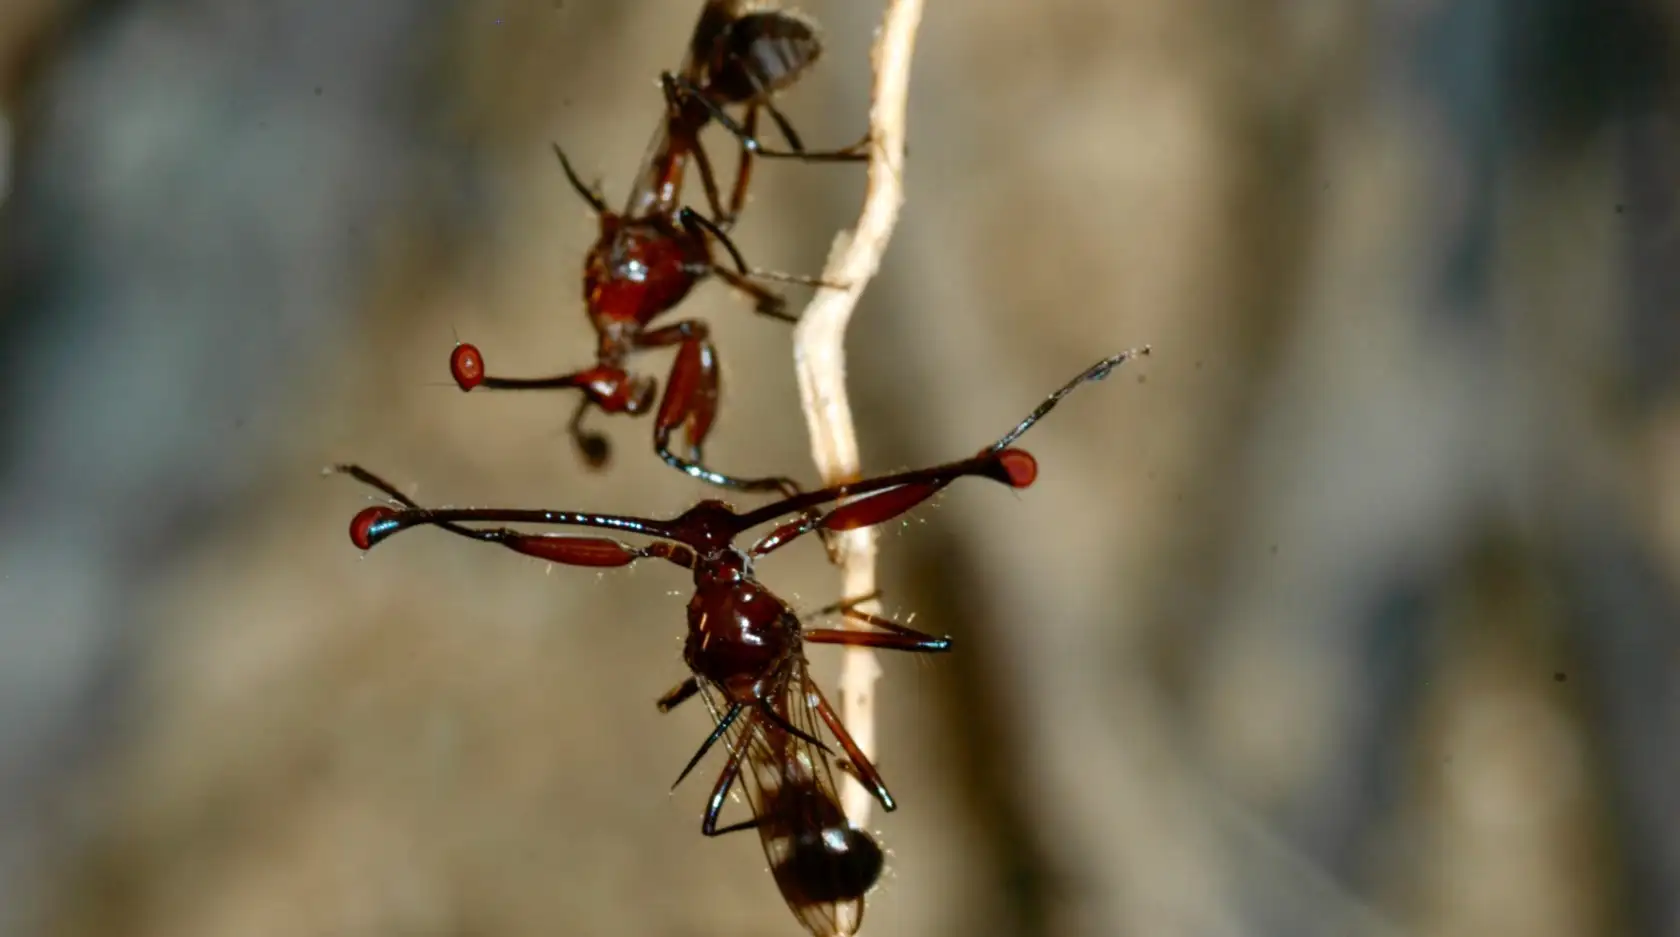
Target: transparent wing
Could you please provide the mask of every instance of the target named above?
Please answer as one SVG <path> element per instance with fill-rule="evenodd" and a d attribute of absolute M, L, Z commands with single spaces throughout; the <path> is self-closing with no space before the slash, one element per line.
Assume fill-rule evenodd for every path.
<path fill-rule="evenodd" d="M 672 176 L 668 165 L 672 159 L 687 160 L 687 155 L 670 153 L 666 119 L 661 119 L 645 151 L 623 213 L 625 218 L 642 218 L 658 203 L 674 199 L 678 193 L 666 190 L 666 181 L 672 178 L 680 189 L 681 175 Z M 741 0 L 708 0 L 702 8 L 691 36 L 689 46 L 676 74 L 694 84 L 702 84 L 706 58 L 719 37 L 740 14 Z"/>
<path fill-rule="evenodd" d="M 641 218 L 646 216 L 657 203 L 674 197 L 676 193 L 667 191 L 666 183 L 671 177 L 669 166 L 672 159 L 687 159 L 682 155 L 674 155 L 669 151 L 668 122 L 661 118 L 646 148 L 621 216 L 627 218 Z M 696 55 L 696 47 L 710 44 L 709 36 L 714 35 L 733 15 L 731 0 L 709 0 L 702 8 L 682 63 L 675 73 L 692 81 L 698 78 L 704 61 Z M 680 174 L 675 179 L 676 187 L 680 190 Z"/>
<path fill-rule="evenodd" d="M 745 713 L 727 733 L 732 758 L 739 754 L 738 779 L 750 807 L 770 869 L 787 905 L 810 933 L 819 937 L 851 937 L 862 922 L 865 895 L 877 881 L 884 861 L 880 845 L 867 833 L 852 826 L 841 809 L 830 755 L 784 730 L 757 711 Z M 775 702 L 778 713 L 801 731 L 820 739 L 826 730 L 817 714 L 818 697 L 803 657 L 791 664 L 787 679 Z M 705 695 L 715 717 L 726 711 L 727 703 L 709 686 Z"/>

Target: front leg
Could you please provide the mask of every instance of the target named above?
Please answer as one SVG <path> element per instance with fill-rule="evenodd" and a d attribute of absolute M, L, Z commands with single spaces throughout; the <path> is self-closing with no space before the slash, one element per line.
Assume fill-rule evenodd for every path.
<path fill-rule="evenodd" d="M 488 374 L 482 353 L 475 345 L 463 343 L 455 346 L 450 355 L 450 374 L 463 392 L 481 388 L 493 390 L 542 390 L 569 389 L 581 391 L 582 396 L 568 423 L 567 430 L 585 461 L 592 468 L 602 468 L 610 458 L 610 444 L 604 435 L 583 428 L 583 420 L 592 406 L 608 413 L 640 414 L 650 407 L 656 388 L 652 382 L 644 378 L 633 377 L 620 368 L 600 365 L 558 375 L 534 378 L 508 378 Z"/>
<path fill-rule="evenodd" d="M 585 417 L 593 405 L 593 401 L 586 396 L 579 400 L 567 427 L 568 433 L 588 466 L 593 469 L 599 469 L 605 467 L 611 457 L 611 445 L 606 436 L 600 433 L 585 429 L 582 424 Z"/>
<path fill-rule="evenodd" d="M 675 344 L 679 346 L 655 420 L 654 443 L 656 451 L 667 464 L 693 477 L 717 486 L 743 491 L 778 491 L 788 498 L 801 490 L 797 484 L 785 477 L 740 478 L 719 473 L 702 465 L 703 445 L 714 423 L 721 391 L 718 361 L 705 324 L 695 320 L 687 320 L 640 335 L 637 342 L 638 348 L 657 347 Z M 671 437 L 680 427 L 683 431 L 686 456 L 673 450 Z"/>

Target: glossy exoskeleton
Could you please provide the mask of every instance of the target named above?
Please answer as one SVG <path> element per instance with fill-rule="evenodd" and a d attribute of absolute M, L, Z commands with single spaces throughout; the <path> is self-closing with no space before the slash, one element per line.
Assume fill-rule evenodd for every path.
<path fill-rule="evenodd" d="M 753 155 L 817 161 L 866 159 L 863 145 L 833 152 L 807 152 L 769 97 L 794 82 L 820 55 L 820 43 L 810 21 L 782 10 L 745 10 L 741 4 L 714 0 L 704 6 L 682 69 L 662 75 L 667 112 L 651 144 L 623 212 L 611 212 L 598 190 L 584 184 L 559 146 L 554 148 L 570 186 L 596 211 L 600 233 L 584 262 L 584 298 L 597 338 L 596 361 L 592 367 L 547 377 L 513 378 L 488 375 L 483 353 L 472 344 L 457 344 L 450 357 L 451 375 L 461 389 L 571 389 L 582 395 L 567 429 L 590 466 L 603 466 L 611 453 L 606 438 L 581 424 L 590 407 L 612 414 L 640 415 L 653 407 L 657 380 L 628 371 L 629 358 L 640 351 L 675 346 L 676 354 L 654 421 L 654 449 L 667 463 L 696 478 L 730 489 L 798 491 L 786 477 L 742 478 L 716 472 L 703 464 L 703 446 L 715 420 L 721 388 L 717 355 L 704 322 L 690 318 L 654 328 L 654 321 L 678 305 L 702 279 L 715 275 L 752 298 L 758 314 L 792 323 L 784 298 L 755 281 L 769 277 L 815 284 L 808 278 L 754 272 L 725 232 L 744 205 Z M 741 156 L 729 202 L 722 202 L 712 165 L 698 135 L 714 118 L 741 137 Z M 691 158 L 698 167 L 712 218 L 679 203 L 686 167 Z M 761 109 L 771 113 L 793 149 L 779 152 L 761 146 L 753 135 Z M 741 122 L 729 117 L 726 108 L 745 107 Z M 713 247 L 721 247 L 731 263 L 718 263 Z M 681 430 L 681 446 L 672 438 Z"/>
<path fill-rule="evenodd" d="M 845 817 L 837 791 L 830 754 L 752 711 L 732 719 L 729 712 L 740 713 L 715 688 L 707 686 L 704 696 L 715 718 L 727 729 L 727 759 L 709 800 L 702 831 L 711 836 L 755 828 L 776 885 L 793 914 L 815 937 L 848 937 L 856 931 L 863 917 L 865 896 L 878 881 L 885 862 L 880 843 Z M 797 726 L 805 736 L 816 736 L 835 716 L 825 697 L 809 676 L 802 658 L 790 665 L 793 674 L 773 705 L 784 720 Z M 751 813 L 747 820 L 719 827 L 719 817 L 730 793 L 739 784 Z M 659 702 L 664 712 L 699 688 L 693 677 Z M 854 603 L 842 603 L 824 612 L 842 611 Z"/>
<path fill-rule="evenodd" d="M 873 630 L 805 628 L 797 612 L 754 576 L 754 561 L 814 531 L 845 531 L 870 527 L 900 516 L 965 476 L 988 478 L 1019 489 L 1037 480 L 1036 460 L 1012 444 L 1078 386 L 1103 377 L 1141 350 L 1116 354 L 1093 365 L 1054 392 L 1004 436 L 970 458 L 801 493 L 751 511 L 739 512 L 720 500 L 704 500 L 674 518 L 662 519 L 560 510 L 484 508 L 424 508 L 383 479 L 356 465 L 335 467 L 386 494 L 400 506 L 378 505 L 361 510 L 350 523 L 351 542 L 365 551 L 406 529 L 428 526 L 555 563 L 589 567 L 621 567 L 645 558 L 662 559 L 691 571 L 694 591 L 688 606 L 684 660 L 692 675 L 659 700 L 665 711 L 704 690 L 717 715 L 717 725 L 678 776 L 679 783 L 720 738 L 731 737 L 731 756 L 716 787 L 701 828 L 710 836 L 742 827 L 717 828 L 718 811 L 744 764 L 752 768 L 759 797 L 754 816 L 770 815 L 770 826 L 760 832 L 778 842 L 771 867 L 781 862 L 789 882 L 809 889 L 814 904 L 852 901 L 842 884 L 873 879 L 842 857 L 823 858 L 807 838 L 826 830 L 847 840 L 843 817 L 824 804 L 822 781 L 813 780 L 831 752 L 819 737 L 817 722 L 839 746 L 850 770 L 888 812 L 897 807 L 884 782 L 808 675 L 804 647 L 807 643 L 848 645 L 927 653 L 949 650 L 950 642 L 843 603 L 833 610 Z M 598 528 L 650 539 L 639 546 L 606 537 L 526 532 L 486 523 Z M 839 864 L 829 885 L 818 888 L 802 870 L 827 864 Z M 776 521 L 778 525 L 743 549 L 734 542 L 749 530 Z M 807 848 L 784 862 L 776 857 L 803 842 Z M 791 899 L 790 904 L 808 926 L 813 920 Z M 764 740 L 759 756 L 751 757 L 755 737 Z M 842 849 L 868 851 L 860 839 Z M 778 877 L 785 897 L 793 887 Z"/>

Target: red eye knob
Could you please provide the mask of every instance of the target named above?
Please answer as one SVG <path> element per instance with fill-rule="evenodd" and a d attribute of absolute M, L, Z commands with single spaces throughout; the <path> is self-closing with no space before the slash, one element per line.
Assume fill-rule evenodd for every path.
<path fill-rule="evenodd" d="M 396 518 L 396 513 L 392 508 L 384 506 L 375 506 L 364 509 L 353 518 L 349 526 L 350 539 L 357 548 L 364 551 L 368 550 L 383 537 L 376 529 Z"/>
<path fill-rule="evenodd" d="M 1036 459 L 1025 450 L 1010 448 L 998 453 L 998 459 L 1007 476 L 1008 484 L 1017 488 L 1024 488 L 1033 484 L 1038 474 Z"/>
<path fill-rule="evenodd" d="M 475 345 L 463 344 L 456 345 L 450 356 L 450 373 L 462 391 L 470 391 L 482 383 L 485 376 L 485 367 L 482 355 Z"/>

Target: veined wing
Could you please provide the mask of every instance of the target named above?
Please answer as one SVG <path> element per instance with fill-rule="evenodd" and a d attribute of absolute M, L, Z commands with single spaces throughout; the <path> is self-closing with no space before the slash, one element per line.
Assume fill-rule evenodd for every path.
<path fill-rule="evenodd" d="M 815 937 L 851 937 L 861 924 L 865 895 L 877 882 L 885 860 L 879 844 L 867 833 L 854 827 L 844 815 L 835 784 L 831 756 L 804 740 L 787 732 L 757 710 L 749 710 L 729 729 L 730 770 L 741 784 L 774 879 L 791 911 Z M 819 694 L 802 657 L 789 667 L 789 676 L 775 702 L 779 715 L 803 732 L 820 739 Z M 715 715 L 723 713 L 721 696 L 709 687 L 705 696 Z"/>
<path fill-rule="evenodd" d="M 642 218 L 660 209 L 669 210 L 676 202 L 682 185 L 683 165 L 689 157 L 686 151 L 678 152 L 672 148 L 668 113 L 659 123 L 646 149 L 622 215 L 626 218 Z M 708 0 L 703 6 L 691 35 L 689 45 L 677 75 L 697 85 L 703 82 L 705 64 L 719 38 L 742 12 L 743 0 Z"/>

